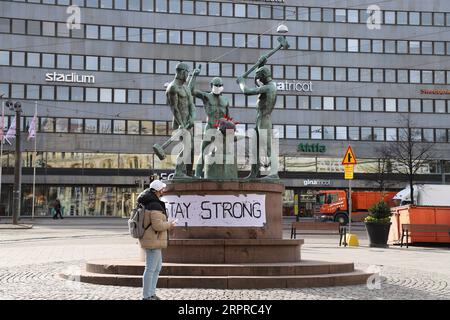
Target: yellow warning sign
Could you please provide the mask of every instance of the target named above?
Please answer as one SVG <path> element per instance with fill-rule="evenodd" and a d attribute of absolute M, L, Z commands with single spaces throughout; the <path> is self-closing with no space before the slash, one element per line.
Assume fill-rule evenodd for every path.
<path fill-rule="evenodd" d="M 350 145 L 349 145 L 347 149 L 346 153 L 342 161 L 342 164 L 345 165 L 353 165 L 357 164 L 357 161 L 353 151 Z"/>
<path fill-rule="evenodd" d="M 354 165 L 344 165 L 344 169 L 345 177 L 346 181 L 348 179 L 353 179 L 354 173 Z"/>

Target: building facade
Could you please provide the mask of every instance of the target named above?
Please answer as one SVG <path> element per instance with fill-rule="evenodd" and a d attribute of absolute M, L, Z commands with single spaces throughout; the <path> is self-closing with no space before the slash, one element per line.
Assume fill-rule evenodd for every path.
<path fill-rule="evenodd" d="M 286 36 L 291 48 L 276 53 L 267 61 L 278 87 L 278 97 L 272 120 L 280 138 L 280 174 L 286 186 L 285 199 L 285 214 L 291 214 L 297 197 L 307 215 L 313 208 L 315 190 L 347 187 L 341 162 L 348 145 L 352 145 L 358 160 L 353 188 L 366 190 L 378 188 L 377 177 L 382 147 L 401 139 L 402 128 L 409 126 L 415 141 L 433 144 L 433 161 L 419 169 L 416 181 L 430 183 L 449 182 L 450 166 L 450 37 L 447 31 L 450 25 L 450 2 L 442 0 L 381 1 L 369 7 L 365 1 L 338 2 L 327 5 L 311 0 L 294 1 L 83 0 L 18 0 L 0 2 L 0 91 L 6 98 L 22 102 L 22 154 L 23 160 L 22 193 L 22 216 L 31 214 L 32 198 L 33 164 L 36 159 L 36 216 L 49 215 L 54 198 L 60 199 L 67 215 L 78 216 L 127 216 L 138 192 L 147 184 L 153 173 L 166 178 L 175 168 L 170 160 L 161 161 L 153 154 L 152 145 L 166 140 L 171 133 L 172 113 L 166 103 L 165 84 L 173 79 L 177 62 L 184 61 L 192 67 L 202 64 L 202 70 L 197 82 L 197 88 L 208 91 L 211 77 L 219 76 L 223 78 L 226 95 L 231 102 L 230 116 L 240 121 L 239 131 L 254 127 L 256 97 L 245 97 L 239 90 L 236 79 L 254 64 L 260 55 L 277 46 L 277 26 L 282 23 L 290 28 Z M 14 163 L 14 140 L 4 143 L 0 215 L 11 215 Z M 34 159 L 34 140 L 27 141 L 26 132 L 34 114 L 36 101 L 38 110 L 37 155 Z M 390 190 L 401 189 L 408 183 L 393 168 L 387 185 Z M 206 120 L 201 101 L 197 100 L 197 121 Z M 6 110 L 5 131 L 13 120 L 13 112 Z M 252 74 L 246 83 L 253 85 Z"/>

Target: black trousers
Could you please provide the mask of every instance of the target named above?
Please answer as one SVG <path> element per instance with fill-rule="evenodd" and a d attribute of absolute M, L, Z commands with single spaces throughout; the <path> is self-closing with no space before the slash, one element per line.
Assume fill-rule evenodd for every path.
<path fill-rule="evenodd" d="M 61 210 L 59 209 L 55 209 L 55 213 L 56 212 L 54 216 L 52 217 L 55 219 L 59 218 L 58 217 L 58 214 L 60 218 L 63 219 L 61 212 Z"/>

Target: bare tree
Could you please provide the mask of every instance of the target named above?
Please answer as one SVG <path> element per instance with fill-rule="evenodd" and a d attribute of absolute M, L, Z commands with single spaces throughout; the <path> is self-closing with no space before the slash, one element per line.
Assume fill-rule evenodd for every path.
<path fill-rule="evenodd" d="M 392 182 L 390 178 L 393 171 L 393 163 L 392 165 L 393 160 L 389 153 L 383 148 L 378 148 L 377 153 L 381 156 L 377 159 L 377 163 L 375 168 L 371 170 L 375 177 L 375 181 L 378 185 L 379 192 L 385 192 L 387 188 L 391 187 L 394 183 Z"/>
<path fill-rule="evenodd" d="M 390 142 L 387 146 L 383 148 L 381 153 L 382 157 L 391 159 L 398 164 L 392 168 L 392 170 L 407 176 L 410 186 L 410 191 L 411 203 L 414 204 L 414 191 L 413 184 L 415 176 L 421 167 L 430 162 L 433 158 L 433 151 L 434 143 L 425 141 L 422 141 L 421 129 L 415 128 L 408 115 L 407 117 L 402 117 L 403 126 L 399 126 L 397 141 Z"/>

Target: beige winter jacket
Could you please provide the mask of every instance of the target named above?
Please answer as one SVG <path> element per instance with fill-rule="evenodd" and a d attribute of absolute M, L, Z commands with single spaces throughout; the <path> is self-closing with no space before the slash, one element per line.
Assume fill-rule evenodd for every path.
<path fill-rule="evenodd" d="M 146 210 L 144 214 L 144 226 L 147 227 L 151 223 L 150 227 L 144 232 L 144 236 L 139 240 L 141 247 L 145 249 L 162 249 L 167 247 L 168 243 L 168 232 L 170 225 L 165 214 L 160 211 L 154 210 Z"/>

